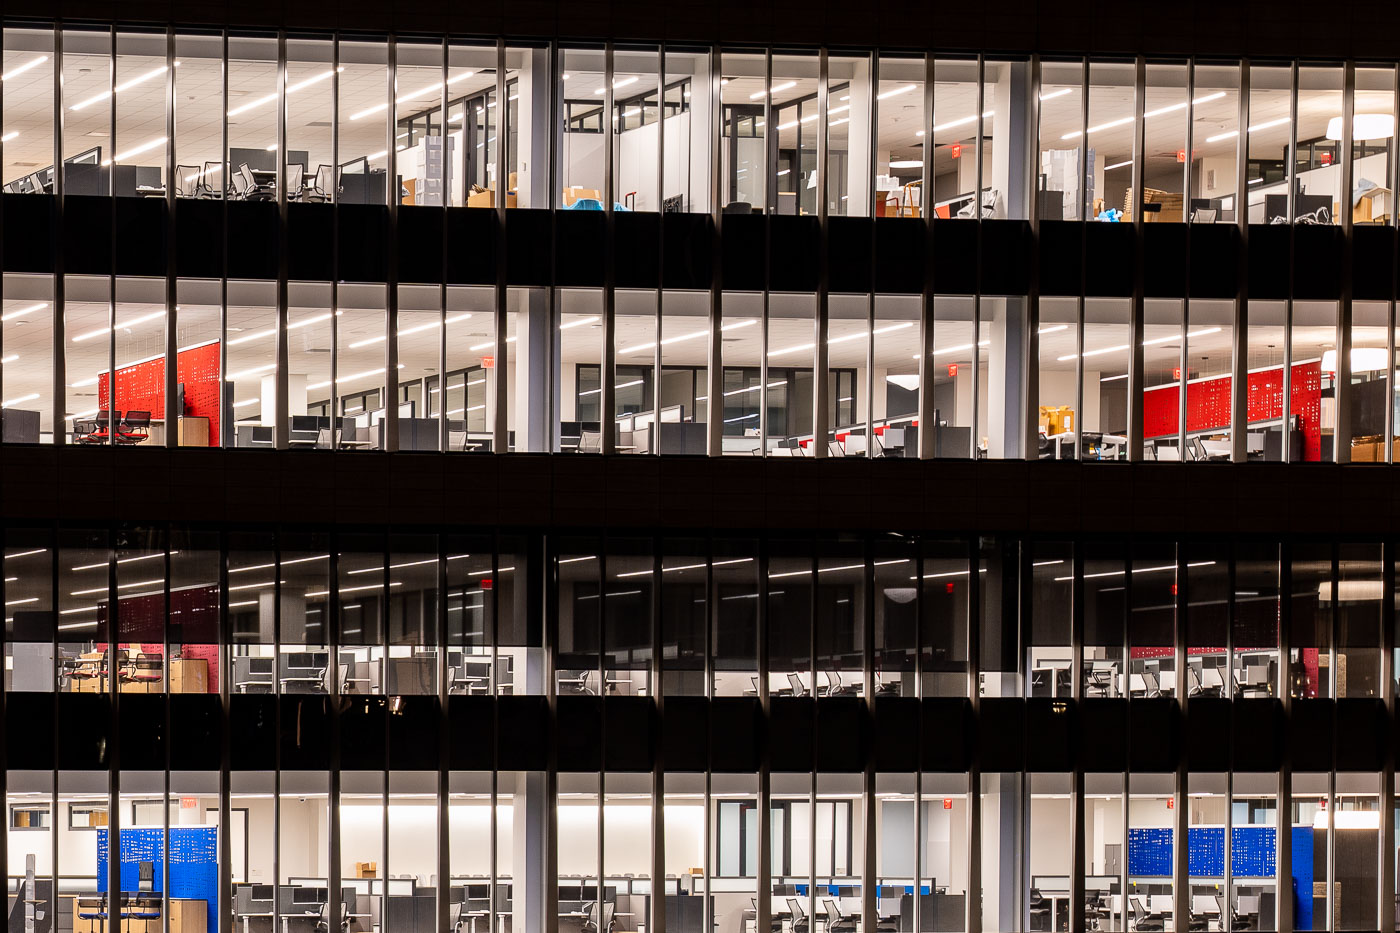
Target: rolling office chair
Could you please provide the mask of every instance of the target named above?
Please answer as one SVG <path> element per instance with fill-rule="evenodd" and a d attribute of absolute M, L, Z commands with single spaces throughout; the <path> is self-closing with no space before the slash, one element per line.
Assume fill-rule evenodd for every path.
<path fill-rule="evenodd" d="M 1164 929 L 1164 917 L 1159 913 L 1151 913 L 1143 907 L 1140 898 L 1132 895 L 1129 900 L 1133 921 L 1134 929 L 1143 933 L 1161 933 Z"/>
<path fill-rule="evenodd" d="M 322 902 L 320 906 L 320 915 L 314 924 L 314 933 L 333 933 L 330 927 L 329 908 L 329 900 Z M 340 920 L 337 933 L 348 933 L 350 923 L 349 906 L 342 900 L 340 907 Z M 465 908 L 465 902 L 461 905 Z"/>
<path fill-rule="evenodd" d="M 283 173 L 288 200 L 301 200 L 305 189 L 304 179 L 305 175 L 305 165 L 301 163 L 287 163 Z"/>
<path fill-rule="evenodd" d="M 197 197 L 207 199 L 221 199 L 225 194 L 228 174 L 227 169 L 227 164 L 219 161 L 205 161 L 198 182 L 198 190 Z"/>
<path fill-rule="evenodd" d="M 149 430 L 151 419 L 150 411 L 130 410 L 119 421 L 113 438 L 117 444 L 128 445 L 133 445 L 141 443 L 149 438 Z"/>
<path fill-rule="evenodd" d="M 588 904 L 585 909 L 587 916 L 582 925 L 581 929 L 582 933 L 613 933 L 615 928 L 614 905 L 610 904 L 603 905 L 600 924 L 600 914 L 598 902 L 594 901 Z"/>
<path fill-rule="evenodd" d="M 1203 685 L 1202 677 L 1194 665 L 1187 664 L 1188 697 L 1206 696 L 1211 697 L 1222 697 L 1222 688 L 1218 686 L 1207 687 Z"/>
<path fill-rule="evenodd" d="M 201 178 L 199 166 L 177 165 L 175 181 L 176 185 L 176 196 L 182 198 L 195 198 L 200 196 L 201 186 Z"/>
<path fill-rule="evenodd" d="M 826 671 L 822 673 L 828 682 L 821 695 L 829 697 L 838 696 L 858 696 L 860 691 L 859 684 L 844 684 L 838 671 Z"/>
<path fill-rule="evenodd" d="M 601 453 L 601 431 L 593 431 L 581 430 L 579 441 L 575 451 L 582 453 Z"/>
<path fill-rule="evenodd" d="M 1230 907 L 1231 929 L 1235 931 L 1252 931 L 1256 928 L 1254 916 L 1242 915 L 1232 904 Z M 1222 922 L 1225 916 L 1226 908 L 1223 895 L 1214 895 Z"/>
<path fill-rule="evenodd" d="M 856 918 L 843 915 L 836 900 L 832 898 L 825 898 L 824 902 L 826 914 L 826 920 L 825 927 L 826 933 L 856 933 Z"/>
<path fill-rule="evenodd" d="M 270 200 L 275 199 L 275 192 L 268 187 L 259 185 L 245 161 L 240 165 L 233 176 L 235 190 L 240 198 L 246 200 Z"/>
<path fill-rule="evenodd" d="M 754 212 L 752 203 L 745 201 L 733 201 L 724 205 L 722 209 L 722 214 L 751 214 Z"/>
<path fill-rule="evenodd" d="M 1096 931 L 1101 930 L 1111 917 L 1111 912 L 1102 892 L 1087 893 L 1084 917 L 1089 930 Z"/>
<path fill-rule="evenodd" d="M 794 672 L 790 672 L 787 676 L 791 689 L 791 696 L 798 697 L 804 697 L 808 695 L 806 687 L 798 674 Z"/>
<path fill-rule="evenodd" d="M 810 929 L 810 922 L 798 898 L 790 896 L 787 901 L 791 918 L 791 933 L 807 933 Z"/>
<path fill-rule="evenodd" d="M 769 927 L 770 933 L 782 933 L 783 929 L 783 922 L 781 916 L 774 912 L 770 917 L 770 925 Z M 756 898 L 751 898 L 751 902 L 754 912 L 756 921 L 758 910 Z"/>
<path fill-rule="evenodd" d="M 332 166 L 328 164 L 319 164 L 316 168 L 311 187 L 302 190 L 301 200 L 316 203 L 324 203 L 333 200 L 333 193 L 338 192 L 339 188 L 335 181 L 335 174 Z"/>

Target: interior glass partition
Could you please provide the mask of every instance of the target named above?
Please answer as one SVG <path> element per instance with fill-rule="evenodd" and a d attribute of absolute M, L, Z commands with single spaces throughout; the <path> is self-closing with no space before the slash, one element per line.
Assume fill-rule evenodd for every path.
<path fill-rule="evenodd" d="M 1254 921 L 1254 929 L 1266 931 L 1278 928 L 1278 902 L 1284 876 L 1291 878 L 1298 873 L 1295 867 L 1304 864 L 1309 847 L 1305 844 L 1296 846 L 1292 866 L 1281 872 L 1276 865 L 1270 866 L 1268 852 L 1280 831 L 1290 831 L 1296 841 L 1299 833 L 1292 827 L 1280 826 L 1278 803 L 1278 776 L 1266 773 L 1237 773 L 1232 777 L 1233 789 L 1229 823 L 1233 838 L 1238 839 L 1232 852 L 1232 881 L 1229 898 L 1234 923 Z M 1218 897 L 1213 897 L 1219 912 L 1222 905 Z"/>
<path fill-rule="evenodd" d="M 1237 223 L 1237 179 L 1239 126 L 1240 68 L 1239 63 L 1198 61 L 1194 65 L 1195 97 L 1191 101 L 1192 166 L 1192 201 L 1188 208 L 1192 223 Z M 1255 69 L 1251 67 L 1251 101 L 1256 88 Z"/>

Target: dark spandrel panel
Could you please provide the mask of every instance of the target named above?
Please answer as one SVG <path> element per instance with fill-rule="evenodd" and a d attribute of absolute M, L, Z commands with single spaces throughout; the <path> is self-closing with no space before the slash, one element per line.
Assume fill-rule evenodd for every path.
<path fill-rule="evenodd" d="M 226 205 L 227 215 L 228 274 L 231 278 L 276 279 L 280 241 L 277 205 L 269 201 L 231 201 Z"/>
<path fill-rule="evenodd" d="M 163 770 L 166 766 L 166 727 L 165 716 L 166 696 L 158 694 L 132 694 L 122 696 L 119 709 L 120 747 L 121 767 L 126 770 Z"/>
<path fill-rule="evenodd" d="M 612 696 L 603 699 L 604 714 L 605 754 L 604 769 L 608 771 L 631 772 L 651 771 L 654 761 L 653 703 L 650 697 L 627 696 Z"/>
<path fill-rule="evenodd" d="M 664 244 L 663 284 L 666 288 L 683 289 L 709 289 L 713 276 L 712 262 L 713 248 L 713 220 L 709 214 L 665 213 L 662 217 Z"/>
<path fill-rule="evenodd" d="M 1282 704 L 1276 699 L 1242 699 L 1232 702 L 1230 721 L 1231 738 L 1230 749 L 1232 769 L 1236 771 L 1276 771 L 1282 763 L 1285 736 Z"/>
<path fill-rule="evenodd" d="M 722 253 L 722 287 L 727 290 L 759 290 L 765 288 L 765 271 L 767 218 L 760 214 L 746 213 L 742 214 L 723 214 L 720 219 L 720 238 Z"/>
<path fill-rule="evenodd" d="M 496 278 L 497 212 L 478 208 L 450 208 L 447 212 L 447 236 L 448 240 L 446 277 L 449 284 L 494 284 Z"/>
<path fill-rule="evenodd" d="M 723 697 L 712 700 L 710 711 L 710 729 L 711 769 L 717 772 L 734 772 L 741 773 L 757 771 L 760 759 L 760 710 L 757 698 L 739 697 Z"/>
<path fill-rule="evenodd" d="M 1128 701 L 1121 699 L 1094 699 L 1080 701 L 1078 710 L 1080 763 L 1086 771 L 1124 771 L 1127 765 L 1126 731 L 1128 727 Z"/>
<path fill-rule="evenodd" d="M 52 239 L 56 201 L 52 195 L 22 194 L 3 194 L 4 255 L 4 270 L 14 272 L 52 272 L 54 268 L 54 253 Z M 102 249 L 99 231 L 93 248 Z"/>
<path fill-rule="evenodd" d="M 110 197 L 82 196 L 66 196 L 64 200 L 62 233 L 64 269 L 71 274 L 104 275 L 110 273 L 112 260 L 113 204 Z"/>
<path fill-rule="evenodd" d="M 971 744 L 974 735 L 970 702 L 964 698 L 927 698 L 922 700 L 920 743 L 924 770 L 938 772 L 958 772 L 967 770 L 971 757 Z"/>
<path fill-rule="evenodd" d="M 55 765 L 54 727 L 55 723 L 55 693 L 8 693 L 5 698 L 5 720 L 6 764 L 8 768 L 30 770 L 52 770 Z"/>
<path fill-rule="evenodd" d="M 807 697 L 771 697 L 769 703 L 769 714 L 766 736 L 771 770 L 790 772 L 809 772 L 813 770 L 813 758 L 814 700 Z"/>
<path fill-rule="evenodd" d="M 170 767 L 174 770 L 202 771 L 219 769 L 221 760 L 223 731 L 221 702 L 218 694 L 171 694 L 169 699 L 171 724 L 170 735 Z"/>
<path fill-rule="evenodd" d="M 1388 300 L 1396 295 L 1395 277 L 1396 263 L 1396 229 L 1387 225 L 1358 225 L 1353 228 L 1352 277 L 1353 298 L 1367 300 Z"/>
<path fill-rule="evenodd" d="M 541 696 L 504 696 L 497 699 L 498 731 L 498 767 L 502 770 L 539 770 L 547 767 L 550 730 L 549 713 L 546 697 Z"/>
<path fill-rule="evenodd" d="M 386 734 L 388 698 L 381 696 L 341 697 L 340 730 L 340 742 L 341 768 L 348 770 L 368 770 L 383 769 L 387 763 Z"/>
<path fill-rule="evenodd" d="M 1043 295 L 1077 295 L 1081 292 L 1083 252 L 1085 225 L 1079 222 L 1063 221 L 1042 221 L 1039 233 L 1039 264 L 1040 290 Z"/>
<path fill-rule="evenodd" d="M 659 235 L 662 215 L 652 212 L 619 212 L 614 214 L 615 236 L 616 285 L 621 288 L 654 288 L 658 284 L 660 261 Z"/>
<path fill-rule="evenodd" d="M 224 206 L 223 201 L 185 198 L 176 200 L 174 236 L 176 241 L 176 274 L 181 277 L 202 278 L 213 278 L 221 276 L 223 267 L 224 229 Z"/>
<path fill-rule="evenodd" d="M 496 700 L 488 696 L 465 696 L 453 695 L 448 698 L 448 733 L 449 767 L 454 770 L 490 770 L 495 766 L 494 729 Z M 391 743 L 396 740 L 391 734 Z"/>
<path fill-rule="evenodd" d="M 1190 700 L 1183 738 L 1183 751 L 1188 769 L 1197 772 L 1223 772 L 1231 769 L 1230 753 L 1231 743 L 1231 703 L 1227 699 L 1211 697 L 1198 697 Z"/>
<path fill-rule="evenodd" d="M 1176 770 L 1180 752 L 1178 707 L 1174 699 L 1166 697 L 1134 698 L 1129 704 L 1129 767 L 1134 772 L 1167 772 Z"/>
<path fill-rule="evenodd" d="M 163 198 L 117 197 L 115 201 L 115 216 L 116 270 L 118 275 L 145 276 L 164 276 L 168 265 L 167 235 L 167 203 Z"/>
<path fill-rule="evenodd" d="M 1188 225 L 1180 223 L 1144 223 L 1143 230 L 1145 258 L 1144 267 L 1144 293 L 1147 298 L 1180 298 L 1186 295 L 1186 266 L 1190 242 Z"/>
<path fill-rule="evenodd" d="M 234 694 L 229 697 L 229 735 L 231 767 L 235 770 L 270 770 L 276 767 L 276 749 L 277 711 L 276 700 L 272 695 Z"/>
<path fill-rule="evenodd" d="M 554 233 L 554 212 L 541 210 L 514 209 L 506 211 L 507 282 L 513 286 L 547 286 L 553 282 L 554 259 L 552 249 Z M 494 271 L 489 281 L 495 282 Z"/>
<path fill-rule="evenodd" d="M 662 761 L 666 770 L 680 772 L 698 772 L 707 769 L 709 760 L 709 701 L 703 696 L 667 696 L 665 700 L 665 712 L 660 731 Z"/>
<path fill-rule="evenodd" d="M 111 734 L 112 720 L 110 698 L 104 695 L 79 693 L 59 693 L 58 700 L 59 741 L 55 764 L 61 770 L 103 770 L 110 766 L 110 753 L 113 747 Z"/>
<path fill-rule="evenodd" d="M 913 697 L 877 697 L 874 704 L 874 721 L 873 750 L 877 771 L 898 772 L 919 770 L 918 737 L 920 733 L 920 701 Z"/>
<path fill-rule="evenodd" d="M 330 699 L 322 695 L 283 695 L 280 700 L 281 708 L 281 741 L 282 749 L 281 768 L 289 770 L 325 770 L 330 766 L 332 747 L 332 721 Z"/>
<path fill-rule="evenodd" d="M 288 215 L 288 276 L 290 280 L 313 281 L 328 281 L 336 277 L 334 268 L 335 250 L 335 210 L 327 204 L 305 203 L 289 203 L 287 207 Z"/>
<path fill-rule="evenodd" d="M 1290 286 L 1289 254 L 1293 229 L 1285 224 L 1269 225 L 1250 225 L 1248 232 L 1248 295 L 1250 299 L 1283 299 L 1288 297 Z"/>
<path fill-rule="evenodd" d="M 1028 698 L 1025 702 L 1026 734 L 1025 769 L 1034 772 L 1065 772 L 1073 769 L 1077 735 L 1076 708 L 1074 704 L 1065 700 L 1042 698 Z"/>
<path fill-rule="evenodd" d="M 932 222 L 933 252 L 933 283 L 935 291 L 940 294 L 970 294 L 976 291 L 978 282 L 977 241 L 978 223 L 969 221 L 945 220 Z"/>
<path fill-rule="evenodd" d="M 1338 698 L 1336 702 L 1336 759 L 1335 766 L 1338 771 L 1358 771 L 1377 772 L 1383 767 L 1391 734 L 1390 726 L 1383 701 L 1377 698 Z"/>
<path fill-rule="evenodd" d="M 398 274 L 400 283 L 437 283 L 442 281 L 444 215 L 442 207 L 403 205 L 398 208 L 397 225 Z"/>
<path fill-rule="evenodd" d="M 834 216 L 828 219 L 829 255 L 836 260 L 829 263 L 828 286 L 831 292 L 864 294 L 870 292 L 873 279 L 872 239 L 874 235 L 873 221 L 869 218 Z"/>
<path fill-rule="evenodd" d="M 1344 250 L 1344 236 L 1341 226 L 1317 224 L 1294 224 L 1294 255 L 1295 297 L 1300 299 L 1335 300 L 1341 297 Z"/>
<path fill-rule="evenodd" d="M 805 216 L 773 215 L 768 218 L 770 226 L 770 258 L 771 288 L 776 291 L 811 292 L 817 288 L 819 267 L 822 261 L 820 253 L 820 225 L 817 216 Z"/>
<path fill-rule="evenodd" d="M 875 278 L 875 291 L 886 294 L 922 294 L 927 256 L 927 225 L 922 219 L 906 218 L 875 218 L 874 233 L 876 243 Z"/>
<path fill-rule="evenodd" d="M 985 220 L 980 223 L 982 228 L 981 265 L 981 289 L 984 294 L 1005 295 L 1024 295 L 1030 286 L 1031 254 L 1031 240 L 1029 222 L 1021 220 Z"/>
<path fill-rule="evenodd" d="M 369 282 L 383 282 L 387 274 L 387 261 L 391 244 L 389 240 L 389 215 L 387 206 L 363 204 L 338 204 L 338 228 L 339 274 L 342 281 Z"/>
<path fill-rule="evenodd" d="M 1085 294 L 1097 297 L 1127 297 L 1132 296 L 1136 242 L 1133 225 L 1125 223 L 1107 223 L 1089 222 L 1085 226 L 1086 248 L 1089 259 L 1088 279 L 1085 284 Z"/>
<path fill-rule="evenodd" d="M 832 773 L 852 773 L 862 771 L 868 753 L 869 733 L 865 703 L 861 697 L 845 696 L 822 698 L 816 702 L 817 771 Z"/>
<path fill-rule="evenodd" d="M 1288 749 L 1290 762 L 1295 772 L 1327 771 L 1333 768 L 1334 702 L 1328 699 L 1294 699 L 1288 718 Z"/>
<path fill-rule="evenodd" d="M 1240 240 L 1238 228 L 1233 224 L 1214 224 L 1198 223 L 1189 225 L 1190 270 L 1189 274 L 1190 296 L 1197 298 L 1229 299 L 1235 297 L 1238 289 Z"/>
<path fill-rule="evenodd" d="M 555 212 L 556 285 L 567 287 L 601 287 L 604 283 L 604 268 L 606 252 L 606 218 L 604 213 L 599 211 L 570 210 Z M 534 249 L 539 246 L 517 243 L 513 229 L 510 246 L 512 255 L 518 248 Z"/>
<path fill-rule="evenodd" d="M 439 725 L 440 721 L 438 697 L 430 695 L 393 696 L 390 701 L 388 715 L 389 767 L 395 770 L 418 771 L 438 770 L 441 744 Z"/>
<path fill-rule="evenodd" d="M 602 740 L 602 701 L 600 697 L 584 696 L 568 696 L 557 698 L 555 736 L 557 744 L 556 751 L 558 766 L 561 771 L 599 771 L 602 764 L 601 744 Z"/>
<path fill-rule="evenodd" d="M 1011 771 L 1023 771 L 1025 760 L 1025 712 L 1024 701 L 1018 698 L 1002 697 L 984 697 L 981 702 L 978 725 L 978 744 L 981 768 L 984 772 Z"/>

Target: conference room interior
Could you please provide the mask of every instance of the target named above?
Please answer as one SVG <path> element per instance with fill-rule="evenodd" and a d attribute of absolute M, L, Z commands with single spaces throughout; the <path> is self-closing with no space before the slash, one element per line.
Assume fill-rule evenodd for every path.
<path fill-rule="evenodd" d="M 387 41 L 288 36 L 283 77 L 275 37 L 166 34 L 25 26 L 5 29 L 2 176 L 8 192 L 52 192 L 54 152 L 64 158 L 65 195 L 165 196 L 167 161 L 177 166 L 177 197 L 256 199 L 275 196 L 279 172 L 291 200 L 384 204 L 392 140 L 401 203 L 495 208 L 498 173 L 507 178 L 505 207 L 600 209 L 610 163 L 615 210 L 816 214 L 823 190 L 829 215 L 954 219 L 976 215 L 1025 220 L 1034 176 L 1043 219 L 1130 219 L 1139 161 L 1145 222 L 1233 223 L 1241 181 L 1250 223 L 1338 221 L 1345 74 L 1340 66 L 1251 63 L 1243 103 L 1239 62 L 1146 62 L 1141 91 L 1144 152 L 1135 154 L 1137 75 L 1133 62 L 1042 60 L 1036 101 L 1028 61 L 971 58 L 803 53 L 665 48 L 633 46 L 583 48 L 507 45 L 501 75 L 496 46 L 398 39 L 391 70 Z M 185 399 L 219 393 L 182 413 L 185 445 L 276 447 L 277 414 L 293 419 L 285 444 L 309 449 L 383 449 L 385 409 L 397 408 L 399 450 L 601 451 L 604 421 L 613 420 L 612 448 L 623 453 L 705 453 L 709 410 L 709 291 L 617 289 L 611 413 L 603 413 L 603 289 L 509 287 L 505 335 L 496 335 L 493 289 L 416 283 L 397 285 L 398 333 L 389 335 L 386 285 L 289 282 L 286 393 L 265 352 L 276 340 L 276 283 L 179 279 L 172 312 L 160 280 L 66 276 L 63 292 L 64 400 L 53 399 L 54 281 L 43 276 L 6 275 L 2 399 L 11 443 L 166 443 L 163 327 L 174 318 L 177 351 L 202 373 L 185 384 Z M 921 411 L 932 457 L 1126 459 L 1131 300 L 1039 294 L 1037 410 L 1020 411 L 1026 295 L 936 294 L 927 309 L 918 294 L 829 294 L 826 412 L 815 411 L 819 294 L 723 291 L 720 452 L 746 456 L 918 456 Z M 1227 459 L 1233 432 L 1243 432 L 1249 460 L 1390 460 L 1382 435 L 1395 424 L 1386 303 L 1355 301 L 1351 314 L 1350 439 L 1334 444 L 1336 348 L 1342 345 L 1340 301 L 1248 301 L 1246 332 L 1234 333 L 1233 299 L 1144 300 L 1144 458 L 1166 460 Z M 1389 223 L 1394 69 L 1358 66 L 1353 74 L 1353 222 Z M 1244 343 L 1251 397 L 1244 425 L 1230 424 L 1233 342 Z M 506 146 L 498 148 L 497 84 L 507 88 Z M 224 184 L 246 161 L 255 190 Z M 384 378 L 389 340 L 396 346 L 397 386 Z M 1039 449 L 1027 451 L 1023 425 L 1035 419 Z M 118 391 L 107 399 L 103 372 L 116 369 Z M 497 410 L 505 408 L 506 436 L 496 437 Z M 933 332 L 923 361 L 923 316 Z M 504 359 L 504 393 L 491 371 Z M 714 157 L 723 190 L 710 191 Z M 436 405 L 445 371 L 448 402 Z"/>
<path fill-rule="evenodd" d="M 1057 541 L 881 535 L 816 543 L 782 538 L 563 536 L 351 533 L 116 527 L 5 532 L 6 694 L 12 698 L 55 692 L 113 696 L 227 694 L 238 720 L 241 698 L 471 696 L 812 698 L 819 704 L 911 697 L 1000 697 L 1101 699 L 1379 697 L 1397 685 L 1382 683 L 1383 546 L 1369 542 Z M 860 914 L 871 883 L 877 916 L 898 930 L 962 930 L 969 904 L 969 793 L 978 794 L 983 929 L 1067 930 L 1074 795 L 1070 772 L 981 772 L 974 790 L 966 772 L 842 772 L 771 772 L 767 791 L 770 870 L 759 872 L 759 773 L 560 770 L 552 793 L 542 772 L 449 771 L 443 796 L 434 770 L 303 771 L 285 763 L 280 771 L 230 771 L 227 812 L 221 812 L 219 771 L 8 771 L 8 859 L 12 898 L 31 867 L 80 913 L 104 890 L 107 828 L 122 833 L 123 885 L 172 911 L 186 897 L 216 911 L 220 889 L 176 887 L 176 876 L 202 863 L 227 893 L 236 926 L 271 929 L 273 915 L 308 931 L 328 904 L 330 819 L 338 820 L 339 876 L 350 931 L 434 929 L 438 880 L 448 878 L 449 923 L 538 930 L 547 885 L 556 885 L 560 929 L 580 929 L 592 902 L 608 905 L 620 925 L 645 922 L 657 881 L 664 881 L 669 928 L 747 933 L 766 876 L 772 913 L 786 931 L 805 914 L 831 927 Z M 1279 781 L 1289 780 L 1294 876 L 1296 929 L 1374 930 L 1380 851 L 1379 773 L 1191 772 L 1180 804 L 1173 773 L 1090 771 L 1083 784 L 1086 910 L 1104 930 L 1149 930 L 1172 913 L 1174 806 L 1190 806 L 1189 911 L 1214 930 L 1227 903 L 1237 928 L 1275 929 Z M 546 584 L 555 593 L 547 642 L 529 595 Z M 1078 588 L 1085 609 L 1076 660 L 1071 593 Z M 447 864 L 431 843 L 445 805 Z M 346 719 L 339 742 L 374 744 Z M 555 832 L 556 865 L 544 864 L 546 832 Z M 172 706 L 173 741 L 189 737 Z M 653 837 L 653 806 L 661 806 L 662 835 Z"/>

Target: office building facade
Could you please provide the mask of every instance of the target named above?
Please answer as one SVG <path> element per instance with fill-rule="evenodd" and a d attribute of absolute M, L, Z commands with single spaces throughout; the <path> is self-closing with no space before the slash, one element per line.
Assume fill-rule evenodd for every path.
<path fill-rule="evenodd" d="M 11 930 L 288 933 L 701 933 L 1396 929 L 1396 421 L 1400 60 L 1389 43 L 1400 14 L 1356 7 L 1225 10 L 902 10 L 520 6 L 484 11 L 422 2 L 267 9 L 12 1 L 0 30 L 0 512 L 4 525 L 3 861 Z"/>

